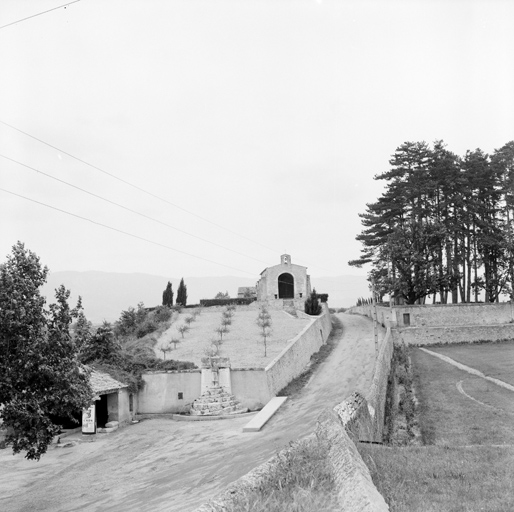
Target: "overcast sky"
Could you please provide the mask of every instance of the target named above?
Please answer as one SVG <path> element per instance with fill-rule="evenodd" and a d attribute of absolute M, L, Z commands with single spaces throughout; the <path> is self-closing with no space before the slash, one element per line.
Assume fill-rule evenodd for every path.
<path fill-rule="evenodd" d="M 459 155 L 478 147 L 489 153 L 514 138 L 514 1 L 447 1 L 181 0 L 84 0 L 0 29 L 0 187 L 46 206 L 0 191 L 0 262 L 18 239 L 38 254 L 50 270 L 141 272 L 172 277 L 222 275 L 257 276 L 266 266 L 278 264 L 280 253 L 291 253 L 293 263 L 307 266 L 312 277 L 366 273 L 346 265 L 361 252 L 355 237 L 361 230 L 359 214 L 380 195 L 383 185 L 372 177 L 387 170 L 390 156 L 402 142 L 443 139 Z M 0 26 L 61 5 L 59 0 L 1 0 Z M 87 190 L 95 197 L 62 182 Z"/>

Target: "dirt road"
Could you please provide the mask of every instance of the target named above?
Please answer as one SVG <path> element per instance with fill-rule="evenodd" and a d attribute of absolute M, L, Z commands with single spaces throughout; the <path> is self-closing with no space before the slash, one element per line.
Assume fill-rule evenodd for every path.
<path fill-rule="evenodd" d="M 82 442 L 70 448 L 51 448 L 39 463 L 24 460 L 22 456 L 12 456 L 8 449 L 0 451 L 0 510 L 9 512 L 34 511 L 191 511 L 227 485 L 270 457 L 288 443 L 313 431 L 321 411 L 336 404 L 356 389 L 366 390 L 370 383 L 373 366 L 374 348 L 372 324 L 369 319 L 355 315 L 338 314 L 344 329 L 337 334 L 339 343 L 327 360 L 320 366 L 298 398 L 290 400 L 270 421 L 260 433 L 242 433 L 242 428 L 251 417 L 206 422 L 181 422 L 165 419 L 146 420 L 122 429 L 112 434 L 99 436 L 95 442 Z"/>

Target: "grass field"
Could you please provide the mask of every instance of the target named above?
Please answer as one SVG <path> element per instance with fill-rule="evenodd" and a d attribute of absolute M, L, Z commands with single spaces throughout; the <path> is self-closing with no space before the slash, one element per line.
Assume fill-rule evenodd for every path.
<path fill-rule="evenodd" d="M 373 480 L 379 492 L 383 495 L 390 507 L 390 512 L 512 512 L 514 508 L 514 446 L 505 447 L 475 446 L 469 448 L 436 446 L 393 448 L 364 444 L 360 444 L 358 448 L 372 475 Z"/>
<path fill-rule="evenodd" d="M 392 512 L 471 511 L 505 512 L 514 510 L 514 393 L 454 367 L 418 349 L 411 349 L 410 354 L 412 361 L 416 394 L 419 403 L 417 409 L 418 421 L 424 446 L 413 446 L 401 448 L 360 444 L 359 450 L 371 471 L 375 484 L 390 506 Z M 487 347 L 480 344 L 482 357 L 487 365 L 492 365 L 491 360 L 487 360 Z M 464 361 L 447 352 L 446 354 L 472 367 L 471 360 Z M 473 346 L 445 347 L 446 348 L 476 348 Z M 497 345 L 489 345 L 495 354 Z"/>
<path fill-rule="evenodd" d="M 514 386 L 514 340 L 509 342 L 476 344 L 454 345 L 448 345 L 433 347 L 426 348 L 433 351 L 447 356 L 461 363 L 476 369 L 488 376 L 496 378 L 508 383 Z"/>
<path fill-rule="evenodd" d="M 411 355 L 414 372 L 414 383 L 419 404 L 419 423 L 424 444 L 452 445 L 450 446 L 485 444 L 514 444 L 514 393 L 482 379 L 474 376 L 418 349 L 411 349 Z M 459 382 L 466 395 L 459 391 Z"/>
<path fill-rule="evenodd" d="M 289 341 L 298 334 L 310 323 L 310 319 L 301 317 L 296 318 L 281 310 L 269 310 L 272 322 L 271 328 L 272 332 L 267 341 L 267 357 L 264 356 L 264 345 L 256 323 L 258 310 L 236 309 L 232 318 L 232 324 L 228 326 L 229 332 L 223 336 L 223 340 L 219 355 L 230 358 L 232 368 L 262 368 L 269 364 L 287 345 Z M 204 308 L 202 312 L 190 325 L 190 330 L 182 337 L 177 328 L 185 323 L 185 319 L 192 313 L 185 309 L 174 321 L 170 328 L 163 333 L 155 345 L 155 352 L 157 357 L 163 358 L 163 353 L 158 349 L 162 344 L 166 344 L 173 338 L 180 340 L 175 349 L 167 353 L 166 358 L 193 362 L 199 366 L 201 365 L 201 358 L 205 356 L 205 350 L 211 346 L 210 340 L 219 338 L 214 329 L 220 326 L 222 315 L 222 310 L 214 310 L 214 308 Z"/>

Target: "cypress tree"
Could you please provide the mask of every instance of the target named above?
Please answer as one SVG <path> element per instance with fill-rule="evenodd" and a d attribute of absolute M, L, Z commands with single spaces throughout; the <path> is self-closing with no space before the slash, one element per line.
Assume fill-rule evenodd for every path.
<path fill-rule="evenodd" d="M 176 303 L 181 305 L 186 307 L 187 303 L 187 287 L 184 283 L 184 279 L 182 277 L 177 292 L 177 294 Z"/>
<path fill-rule="evenodd" d="M 163 293 L 162 305 L 170 307 L 173 306 L 173 298 L 174 294 L 173 292 L 171 283 L 168 281 L 167 287 Z"/>

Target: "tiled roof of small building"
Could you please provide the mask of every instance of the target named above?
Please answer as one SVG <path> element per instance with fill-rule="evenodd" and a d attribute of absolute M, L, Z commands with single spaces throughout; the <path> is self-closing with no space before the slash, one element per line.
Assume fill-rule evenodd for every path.
<path fill-rule="evenodd" d="M 97 394 L 106 394 L 117 391 L 120 389 L 128 387 L 128 385 L 124 384 L 113 378 L 106 373 L 93 369 L 91 369 L 90 379 L 90 383 L 94 393 Z"/>

